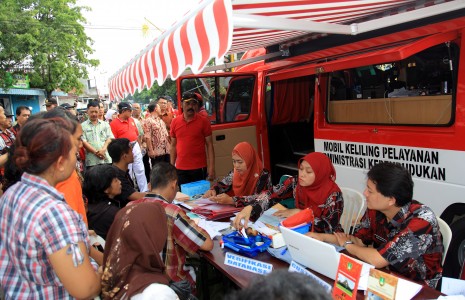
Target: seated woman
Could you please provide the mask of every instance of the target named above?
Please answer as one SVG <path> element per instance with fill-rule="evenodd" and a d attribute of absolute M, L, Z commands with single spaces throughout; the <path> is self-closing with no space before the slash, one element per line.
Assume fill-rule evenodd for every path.
<path fill-rule="evenodd" d="M 7 189 L 0 202 L 0 221 L 2 229 L 0 233 L 0 285 L 4 290 L 6 299 L 52 299 L 91 298 L 97 296 L 100 291 L 100 276 L 97 272 L 97 265 L 90 261 L 89 255 L 95 255 L 96 250 L 90 247 L 87 228 L 83 220 L 65 201 L 63 196 L 53 186 L 67 179 L 75 169 L 77 147 L 68 129 L 71 125 L 66 119 L 55 118 L 46 120 L 38 119 L 26 123 L 16 141 L 16 148 L 13 159 L 18 167 L 24 172 L 20 181 Z"/>
<path fill-rule="evenodd" d="M 342 194 L 337 184 L 335 183 L 336 175 L 335 169 L 330 160 L 324 153 L 314 152 L 307 155 L 300 160 L 298 164 L 298 176 L 289 178 L 281 184 L 274 186 L 272 191 L 261 193 L 254 203 L 244 208 L 236 217 L 234 221 L 234 226 L 238 228 L 242 227 L 243 219 L 245 227 L 251 215 L 255 220 L 266 210 L 282 200 L 293 196 L 295 200 L 295 209 L 280 210 L 274 214 L 279 217 L 289 217 L 297 213 L 302 209 L 311 208 L 315 217 L 313 227 L 314 232 L 323 232 L 330 233 L 343 230 L 339 222 L 343 209 L 343 199 Z"/>
<path fill-rule="evenodd" d="M 320 240 L 344 246 L 349 253 L 379 268 L 388 267 L 392 270 L 420 283 L 435 288 L 442 275 L 441 261 L 444 249 L 438 223 L 436 217 L 430 208 L 412 199 L 413 193 L 413 183 L 410 173 L 400 165 L 387 162 L 373 166 L 368 173 L 367 186 L 363 194 L 366 198 L 367 210 L 362 218 L 361 222 L 357 225 L 353 236 L 342 233 L 328 234 L 309 233 L 310 236 Z"/>
<path fill-rule="evenodd" d="M 105 239 L 108 231 L 113 221 L 116 214 L 122 206 L 121 204 L 113 198 L 121 193 L 122 186 L 120 181 L 117 176 L 117 172 L 114 166 L 108 165 L 96 165 L 88 170 L 85 175 L 83 191 L 88 199 L 88 206 L 87 217 L 89 224 L 89 228 L 95 231 L 97 235 L 98 235 Z"/>
<path fill-rule="evenodd" d="M 272 188 L 270 172 L 262 167 L 262 163 L 254 148 L 247 142 L 241 142 L 235 146 L 232 152 L 232 159 L 234 168 L 222 181 L 218 182 L 209 190 L 203 196 L 221 204 L 233 204 L 237 207 L 245 206 L 253 202 L 261 192 L 269 190 Z"/>
<path fill-rule="evenodd" d="M 104 266 L 102 278 L 102 294 L 105 299 L 177 299 L 175 292 L 167 286 L 169 278 L 165 273 L 165 268 L 160 254 L 163 250 L 168 236 L 168 230 L 167 219 L 164 208 L 158 203 L 138 203 L 124 208 L 119 211 L 111 227 L 107 237 L 104 258 Z"/>

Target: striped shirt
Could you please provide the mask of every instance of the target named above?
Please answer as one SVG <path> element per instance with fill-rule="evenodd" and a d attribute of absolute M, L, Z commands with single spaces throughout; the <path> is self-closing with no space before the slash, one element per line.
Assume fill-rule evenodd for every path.
<path fill-rule="evenodd" d="M 191 287 L 195 289 L 195 281 L 193 277 L 189 272 L 190 270 L 185 267 L 186 261 L 186 255 L 191 254 L 195 254 L 204 243 L 209 234 L 193 222 L 182 209 L 175 205 L 167 202 L 160 195 L 152 194 L 147 194 L 144 199 L 133 201 L 130 204 L 145 202 L 155 202 L 159 203 L 164 207 L 168 221 L 168 235 L 166 247 L 163 257 L 166 269 L 166 273 L 173 281 L 187 280 L 191 283 Z"/>
<path fill-rule="evenodd" d="M 4 290 L 5 299 L 74 299 L 65 289 L 51 266 L 48 256 L 68 246 L 75 266 L 83 263 L 83 256 L 77 244 L 79 242 L 84 242 L 89 250 L 87 230 L 82 218 L 66 204 L 62 195 L 46 181 L 40 177 L 24 173 L 20 181 L 8 189 L 0 199 L 0 284 Z"/>

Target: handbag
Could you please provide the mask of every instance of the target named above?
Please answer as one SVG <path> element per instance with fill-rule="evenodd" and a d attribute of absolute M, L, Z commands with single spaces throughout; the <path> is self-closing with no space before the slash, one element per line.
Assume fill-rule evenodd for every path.
<path fill-rule="evenodd" d="M 178 296 L 180 300 L 198 300 L 191 292 L 191 287 L 189 281 L 185 280 L 181 280 L 183 281 L 170 281 L 169 286 Z"/>

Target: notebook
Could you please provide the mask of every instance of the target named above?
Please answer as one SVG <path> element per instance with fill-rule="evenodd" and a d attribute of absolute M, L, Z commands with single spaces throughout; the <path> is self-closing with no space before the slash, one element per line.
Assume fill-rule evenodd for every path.
<path fill-rule="evenodd" d="M 332 245 L 317 240 L 282 226 L 281 225 L 280 229 L 291 256 L 294 261 L 334 280 L 335 279 L 339 263 L 340 255 Z"/>
<path fill-rule="evenodd" d="M 280 229 L 293 261 L 297 262 L 306 267 L 330 278 L 335 280 L 340 258 L 340 254 L 334 245 L 317 240 L 282 226 L 281 225 Z M 369 270 L 375 267 L 367 263 L 357 260 L 358 261 L 363 264 L 360 281 L 358 287 L 359 290 L 366 290 L 368 282 Z"/>

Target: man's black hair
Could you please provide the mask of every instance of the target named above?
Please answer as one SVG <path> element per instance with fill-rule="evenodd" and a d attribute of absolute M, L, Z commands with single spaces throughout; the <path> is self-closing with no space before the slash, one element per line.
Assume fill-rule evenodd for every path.
<path fill-rule="evenodd" d="M 177 180 L 178 178 L 177 174 L 176 169 L 172 164 L 165 162 L 159 162 L 152 167 L 152 170 L 150 176 L 150 183 L 152 188 L 163 188 L 173 181 Z"/>
<path fill-rule="evenodd" d="M 20 116 L 22 111 L 25 110 L 31 111 L 31 109 L 29 107 L 25 106 L 18 106 L 16 109 L 16 116 Z"/>
<path fill-rule="evenodd" d="M 322 288 L 319 283 L 305 275 L 295 272 L 290 272 L 284 269 L 280 269 L 272 272 L 273 273 L 263 276 L 258 276 L 246 289 L 238 290 L 224 297 L 224 300 L 259 300 L 263 299 L 272 300 L 305 300 L 309 299 L 314 300 L 330 300 L 332 299 L 331 295 Z"/>
<path fill-rule="evenodd" d="M 152 113 L 155 109 L 158 102 L 159 101 L 151 101 L 148 106 L 147 108 L 150 113 Z"/>
<path fill-rule="evenodd" d="M 99 105 L 101 102 L 97 100 L 91 100 L 93 101 L 89 101 L 89 103 L 87 105 L 87 109 L 89 109 L 91 107 L 95 107 L 99 108 Z"/>
<path fill-rule="evenodd" d="M 126 138 L 119 138 L 117 139 L 113 139 L 108 146 L 107 150 L 114 163 L 118 163 L 121 159 L 122 155 L 127 153 L 132 150 L 130 145 L 130 141 Z"/>

